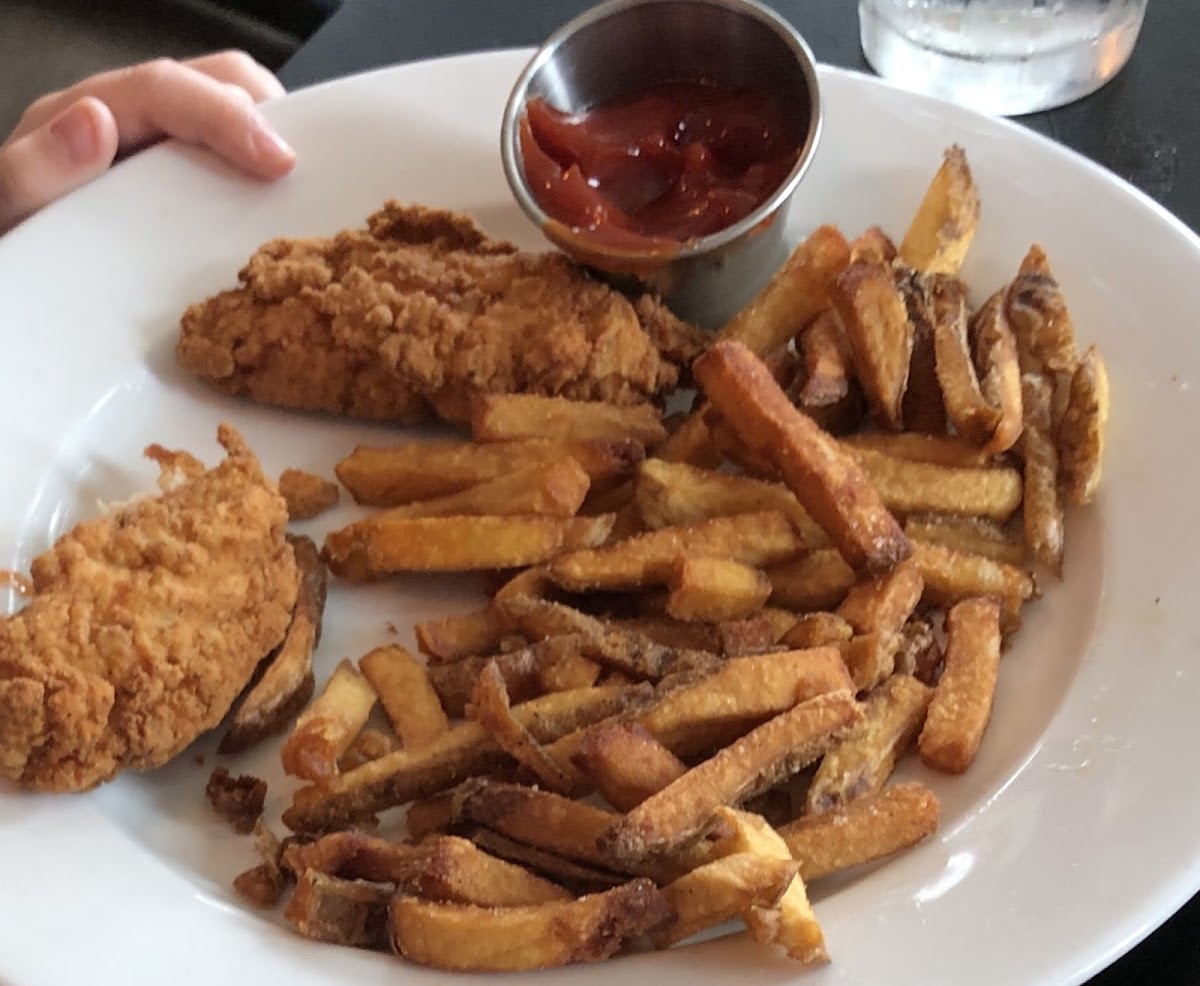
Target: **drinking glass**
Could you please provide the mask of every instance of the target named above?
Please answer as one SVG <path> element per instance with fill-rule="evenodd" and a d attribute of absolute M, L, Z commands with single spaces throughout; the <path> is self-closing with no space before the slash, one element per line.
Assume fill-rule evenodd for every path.
<path fill-rule="evenodd" d="M 1064 105 L 1098 89 L 1122 70 L 1132 51 L 1144 17 L 1147 0 L 859 0 L 861 45 L 866 58 L 879 75 L 904 88 L 948 99 L 994 115 L 1016 115 Z"/>

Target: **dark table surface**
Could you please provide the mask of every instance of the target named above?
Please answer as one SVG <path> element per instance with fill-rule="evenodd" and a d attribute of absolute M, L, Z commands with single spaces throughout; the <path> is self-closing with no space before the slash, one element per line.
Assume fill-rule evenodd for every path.
<path fill-rule="evenodd" d="M 1140 40 L 1126 69 L 1113 81 L 1094 95 L 1064 108 L 1021 118 L 1022 122 L 1097 161 L 1156 199 L 1194 230 L 1200 230 L 1200 71 L 1196 70 L 1200 25 L 1200 0 L 1151 0 Z M 397 63 L 469 51 L 537 44 L 557 26 L 592 4 L 592 0 L 350 0 L 316 32 L 280 72 L 285 85 L 292 89 L 348 74 Z M 1092 986 L 1153 984 L 1157 986 L 1191 986 L 1200 982 L 1200 895 L 1139 946 L 1091 981 Z M 821 62 L 867 70 L 857 39 L 856 4 L 850 0 L 766 0 L 800 29 Z M 1018 941 L 996 947 L 1022 947 Z M 1104 878 L 1099 864 L 1095 879 Z"/>

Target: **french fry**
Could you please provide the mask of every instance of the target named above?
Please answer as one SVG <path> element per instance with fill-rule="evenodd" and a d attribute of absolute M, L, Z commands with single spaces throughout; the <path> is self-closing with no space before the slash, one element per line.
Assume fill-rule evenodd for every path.
<path fill-rule="evenodd" d="M 365 724 L 376 702 L 376 692 L 349 660 L 343 660 L 326 683 L 321 693 L 299 717 L 281 752 L 283 767 L 287 774 L 313 781 L 325 780 L 337 775 L 337 763 Z"/>
<path fill-rule="evenodd" d="M 220 753 L 236 753 L 246 750 L 268 736 L 283 730 L 293 717 L 311 699 L 315 686 L 312 665 L 312 655 L 319 642 L 326 598 L 327 572 L 314 543 L 307 537 L 289 535 L 288 540 L 294 551 L 300 582 L 292 618 L 283 640 L 266 662 L 265 670 L 234 708 L 229 727 L 217 748 Z"/>
<path fill-rule="evenodd" d="M 400 955 L 418 964 L 446 970 L 517 972 L 604 960 L 619 950 L 625 943 L 665 923 L 671 911 L 662 893 L 648 880 L 636 880 L 608 891 L 572 900 L 522 906 L 482 908 L 471 905 L 436 903 L 398 895 L 391 904 L 390 919 L 391 939 Z"/>
<path fill-rule="evenodd" d="M 806 546 L 815 547 L 827 543 L 827 537 L 787 487 L 782 484 L 655 459 L 647 459 L 640 469 L 636 485 L 636 498 L 643 521 L 652 529 L 693 524 L 719 516 L 729 516 L 770 510 L 784 513 L 799 533 Z"/>
<path fill-rule="evenodd" d="M 1052 387 L 1047 379 L 1039 374 L 1027 374 L 1023 380 L 1030 411 L 1021 439 L 1021 451 L 1024 467 L 1024 501 L 1023 518 L 1025 541 L 1031 555 L 1061 579 L 1064 551 L 1064 517 L 1058 482 L 1060 470 L 1058 450 L 1049 432 L 1052 410 Z"/>
<path fill-rule="evenodd" d="M 279 839 L 260 817 L 254 826 L 254 849 L 262 862 L 234 877 L 233 884 L 234 890 L 247 902 L 256 908 L 265 909 L 274 908 L 282 898 L 284 891 L 295 875 L 282 867 L 283 845 Z"/>
<path fill-rule="evenodd" d="M 821 756 L 857 723 L 861 713 L 850 692 L 841 691 L 821 695 L 800 704 L 751 731 L 627 813 L 602 835 L 598 844 L 606 859 L 622 864 L 638 861 L 649 855 L 677 851 L 705 831 L 717 807 L 738 802 L 781 781 Z"/>
<path fill-rule="evenodd" d="M 855 633 L 864 634 L 880 631 L 898 631 L 911 615 L 920 599 L 924 588 L 924 581 L 916 564 L 911 559 L 895 567 L 889 572 L 861 582 L 852 587 L 837 612 L 853 629 Z"/>
<path fill-rule="evenodd" d="M 908 379 L 902 403 L 902 416 L 908 435 L 916 437 L 924 433 L 936 439 L 943 437 L 947 426 L 946 408 L 937 374 L 936 348 L 927 286 L 921 274 L 909 267 L 893 264 L 897 287 L 904 299 L 909 319 L 913 327 L 912 353 L 909 360 Z"/>
<path fill-rule="evenodd" d="M 802 408 L 823 407 L 834 404 L 846 398 L 850 390 L 852 376 L 851 357 L 840 318 L 832 307 L 819 314 L 797 338 L 797 345 L 801 355 L 800 371 L 795 378 L 796 385 L 791 389 L 792 396 Z"/>
<path fill-rule="evenodd" d="M 479 723 L 505 752 L 529 769 L 548 790 L 567 795 L 580 786 L 573 768 L 555 761 L 537 741 L 526 727 L 513 716 L 503 678 L 502 678 L 493 659 L 481 670 L 472 690 L 471 702 L 467 709 L 468 717 Z"/>
<path fill-rule="evenodd" d="M 915 845 L 936 831 L 939 818 L 939 804 L 934 794 L 920 784 L 905 783 L 887 786 L 880 791 L 857 799 L 842 809 L 822 814 L 805 816 L 781 827 L 779 832 L 799 865 L 801 877 L 808 883 L 852 867 L 884 857 Z"/>
<path fill-rule="evenodd" d="M 414 625 L 414 632 L 419 650 L 432 662 L 454 661 L 464 657 L 496 652 L 509 629 L 490 606 L 473 612 L 423 621 Z"/>
<path fill-rule="evenodd" d="M 366 726 L 355 738 L 338 762 L 339 774 L 354 769 L 363 764 L 395 751 L 400 746 L 397 738 L 391 734 Z"/>
<path fill-rule="evenodd" d="M 870 691 L 895 672 L 895 661 L 903 639 L 898 632 L 879 631 L 855 636 L 840 646 L 842 657 L 857 692 L 861 693 Z"/>
<path fill-rule="evenodd" d="M 376 515 L 333 532 L 326 537 L 322 555 L 332 571 L 350 581 L 367 581 L 402 572 L 462 572 L 540 564 L 560 554 L 604 543 L 612 529 L 614 516 L 567 518 L 540 516 L 457 516 L 404 519 Z"/>
<path fill-rule="evenodd" d="M 976 756 L 991 714 L 1000 654 L 1000 608 L 996 600 L 977 598 L 963 601 L 953 606 L 947 614 L 947 642 L 944 660 L 944 669 L 929 707 L 925 723 L 917 740 L 922 761 L 929 766 L 948 773 L 961 773 L 967 769 Z"/>
<path fill-rule="evenodd" d="M 308 938 L 335 944 L 384 951 L 389 949 L 388 918 L 388 905 L 392 895 L 391 887 L 359 880 L 350 881 L 332 877 L 311 869 L 298 875 L 296 886 L 283 915 L 299 933 Z"/>
<path fill-rule="evenodd" d="M 415 844 L 394 841 L 357 830 L 329 832 L 312 842 L 291 844 L 283 851 L 283 864 L 294 873 L 316 872 L 327 876 L 349 880 L 362 880 L 375 883 L 391 883 L 401 878 L 421 856 L 423 849 Z"/>
<path fill-rule="evenodd" d="M 682 527 L 657 529 L 608 547 L 579 550 L 560 555 L 548 564 L 547 571 L 556 583 L 569 590 L 638 588 L 669 583 L 679 557 L 694 555 L 722 557 L 753 565 L 769 564 L 792 557 L 803 550 L 804 545 L 786 517 L 780 513 L 769 511 L 713 519 Z"/>
<path fill-rule="evenodd" d="M 898 248 L 888 235 L 878 226 L 872 226 L 859 235 L 851 244 L 851 262 L 858 260 L 872 260 L 883 263 L 889 264 L 896 260 L 898 255 Z"/>
<path fill-rule="evenodd" d="M 1109 387 L 1106 367 L 1098 350 L 1092 345 L 1081 359 L 1071 379 L 1068 401 L 1059 431 L 1059 458 L 1064 491 L 1072 503 L 1082 506 L 1093 502 L 1099 488 L 1109 412 Z"/>
<path fill-rule="evenodd" d="M 894 673 L 898 675 L 911 675 L 927 685 L 935 684 L 940 671 L 942 659 L 942 648 L 928 620 L 914 619 L 909 620 L 900 631 L 900 644 L 894 659 Z"/>
<path fill-rule="evenodd" d="M 535 463 L 440 497 L 416 501 L 382 511 L 371 518 L 373 522 L 392 519 L 471 515 L 540 515 L 556 517 L 572 517 L 580 510 L 590 486 L 590 477 L 574 459 L 567 458 L 555 461 Z"/>
<path fill-rule="evenodd" d="M 806 798 L 806 811 L 811 815 L 839 809 L 866 794 L 880 790 L 891 775 L 898 757 L 904 753 L 920 731 L 933 693 L 931 688 L 906 675 L 894 675 L 869 694 L 864 704 L 862 722 L 843 742 L 829 751 L 822 760 L 809 786 Z"/>
<path fill-rule="evenodd" d="M 979 555 L 1015 566 L 1023 564 L 1026 556 L 1024 543 L 995 522 L 980 518 L 949 515 L 912 515 L 905 520 L 905 531 L 911 540 L 937 544 L 961 552 Z"/>
<path fill-rule="evenodd" d="M 947 607 L 961 600 L 976 596 L 986 596 L 1002 599 L 1006 609 L 1019 609 L 1021 604 L 1039 595 L 1034 577 L 1023 568 L 927 542 L 914 542 L 914 559 L 925 581 L 924 600 L 934 606 Z"/>
<path fill-rule="evenodd" d="M 494 856 L 520 865 L 560 885 L 568 887 L 578 893 L 588 893 L 610 889 L 622 885 L 629 880 L 629 876 L 578 862 L 548 851 L 529 846 L 489 829 L 481 828 L 472 833 L 471 840 L 480 848 Z"/>
<path fill-rule="evenodd" d="M 970 444 L 981 448 L 991 442 L 1001 421 L 1001 411 L 989 404 L 980 387 L 968 336 L 967 301 L 966 286 L 953 277 L 937 276 L 930 279 L 928 286 L 929 310 L 933 335 L 937 376 L 947 415 L 957 434 Z"/>
<path fill-rule="evenodd" d="M 466 722 L 454 726 L 435 742 L 417 751 L 399 750 L 322 784 L 298 789 L 282 820 L 292 831 L 324 831 L 352 823 L 366 815 L 442 792 L 467 778 L 492 771 L 502 764 L 506 756 L 478 723 Z M 601 686 L 572 692 L 553 693 L 515 707 L 513 713 L 542 744 L 597 720 L 649 701 L 649 688 Z"/>
<path fill-rule="evenodd" d="M 834 280 L 849 263 L 850 247 L 842 234 L 834 226 L 819 226 L 799 245 L 756 297 L 721 329 L 717 337 L 718 342 L 738 342 L 759 356 L 771 353 L 790 340 L 819 313 L 830 306 L 830 291 Z"/>
<path fill-rule="evenodd" d="M 823 933 L 813 912 L 803 880 L 797 873 L 774 905 L 753 903 L 742 912 L 742 917 L 755 939 L 765 944 L 780 944 L 792 958 L 809 965 L 829 961 Z M 716 812 L 719 827 L 724 833 L 715 841 L 713 854 L 724 857 L 736 853 L 746 853 L 793 862 L 792 854 L 786 842 L 763 818 L 749 812 L 723 807 Z"/>
<path fill-rule="evenodd" d="M 678 564 L 671 582 L 666 612 L 677 620 L 738 620 L 760 609 L 771 594 L 771 583 L 760 569 L 724 558 L 697 556 L 684 557 Z"/>
<path fill-rule="evenodd" d="M 698 409 L 692 413 L 661 443 L 654 450 L 654 457 L 665 462 L 687 464 L 700 468 L 714 469 L 720 465 L 722 457 L 714 445 L 702 409 Z"/>
<path fill-rule="evenodd" d="M 565 889 L 526 870 L 482 851 L 470 841 L 459 837 L 442 835 L 434 837 L 421 845 L 419 853 L 396 878 L 397 890 L 435 901 L 475 905 L 483 907 L 513 907 L 572 899 L 572 895 Z"/>
<path fill-rule="evenodd" d="M 757 906 L 770 908 L 776 906 L 798 872 L 798 864 L 789 857 L 784 859 L 749 852 L 732 854 L 699 867 L 666 885 L 662 890 L 673 917 L 651 936 L 656 948 L 666 948 L 710 927 L 720 924 Z"/>
<path fill-rule="evenodd" d="M 432 686 L 425 668 L 415 657 L 402 647 L 391 645 L 374 649 L 359 660 L 359 668 L 376 693 L 390 723 L 406 748 L 412 750 L 425 746 L 446 733 L 449 728 L 448 719 Z"/>
<path fill-rule="evenodd" d="M 984 467 L 988 464 L 989 456 L 958 438 L 937 434 L 921 434 L 913 432 L 896 433 L 877 431 L 869 431 L 845 436 L 839 440 L 852 449 L 861 449 L 886 455 L 896 459 L 910 460 L 950 468 Z"/>
<path fill-rule="evenodd" d="M 529 439 L 521 441 L 486 444 L 454 441 L 418 441 L 382 448 L 359 446 L 335 466 L 336 475 L 358 503 L 372 506 L 389 507 L 445 496 L 532 465 L 574 459 L 590 477 L 593 486 L 630 476 L 645 456 L 642 444 L 629 440 L 580 440 Z"/>
<path fill-rule="evenodd" d="M 665 647 L 677 649 L 705 651 L 716 654 L 722 652 L 720 633 L 714 624 L 685 622 L 664 616 L 642 616 L 611 621 L 616 628 L 637 634 Z"/>
<path fill-rule="evenodd" d="M 980 213 L 980 199 L 963 149 L 956 145 L 946 150 L 942 164 L 933 178 L 899 247 L 899 255 L 908 264 L 926 273 L 956 273 L 962 265 L 974 236 Z"/>
<path fill-rule="evenodd" d="M 776 649 L 782 637 L 795 624 L 795 615 L 783 609 L 765 608 L 743 619 L 721 621 L 716 626 L 720 642 L 720 651 L 727 657 L 739 657 Z"/>
<path fill-rule="evenodd" d="M 688 768 L 677 757 L 637 722 L 602 722 L 588 730 L 572 759 L 575 765 L 594 782 L 598 790 L 613 807 L 620 811 L 628 811 L 684 774 Z"/>
<path fill-rule="evenodd" d="M 903 426 L 902 405 L 915 334 L 904 299 L 898 290 L 890 267 L 878 262 L 859 261 L 849 265 L 836 281 L 832 297 L 842 325 L 855 371 L 879 427 L 897 431 Z"/>
<path fill-rule="evenodd" d="M 766 567 L 765 572 L 772 585 L 771 604 L 789 609 L 805 611 L 837 608 L 856 581 L 855 574 L 835 549 L 821 549 L 796 560 Z"/>
<path fill-rule="evenodd" d="M 901 514 L 920 513 L 940 513 L 982 517 L 1003 520 L 1011 516 L 1021 502 L 1022 486 L 1020 473 L 1013 469 L 1002 467 L 947 467 L 929 463 L 897 458 L 864 448 L 853 448 L 852 454 L 889 509 Z"/>
<path fill-rule="evenodd" d="M 614 440 L 631 439 L 649 447 L 666 439 L 661 412 L 649 403 L 620 406 L 601 401 L 579 401 L 529 394 L 488 394 L 478 396 L 472 401 L 471 418 L 472 436 L 476 442 L 495 442 L 535 438 L 569 440 Z"/>
<path fill-rule="evenodd" d="M 744 442 L 733 427 L 721 415 L 719 411 L 710 404 L 706 407 L 705 414 L 712 442 L 721 454 L 723 460 L 734 464 L 746 475 L 763 481 L 776 482 L 779 478 L 779 471 L 773 461 L 760 450 Z"/>
<path fill-rule="evenodd" d="M 854 629 L 846 620 L 836 613 L 818 611 L 801 615 L 791 629 L 781 638 L 780 643 L 789 648 L 802 649 L 839 644 L 849 640 L 854 635 Z"/>
<path fill-rule="evenodd" d="M 1022 262 L 1017 276 L 1008 287 L 1004 300 L 1004 309 L 1016 339 L 1022 372 L 1074 373 L 1077 356 L 1073 324 L 1068 308 L 1057 281 L 1051 272 L 1045 253 L 1039 245 L 1034 244 Z"/>
<path fill-rule="evenodd" d="M 997 421 L 991 437 L 981 448 L 985 454 L 997 454 L 1009 450 L 1021 435 L 1023 424 L 1021 377 L 1016 341 L 1007 321 L 1002 292 L 998 292 L 984 304 L 971 321 L 969 330 L 981 395 L 987 403 L 997 411 Z"/>
<path fill-rule="evenodd" d="M 851 567 L 864 572 L 885 570 L 907 557 L 912 549 L 896 521 L 853 459 L 829 436 L 793 407 L 760 361 L 744 347 L 734 343 L 717 343 L 696 361 L 692 370 L 709 398 L 748 446 L 765 453 L 780 469 L 784 480 L 807 511 L 822 527 Z"/>

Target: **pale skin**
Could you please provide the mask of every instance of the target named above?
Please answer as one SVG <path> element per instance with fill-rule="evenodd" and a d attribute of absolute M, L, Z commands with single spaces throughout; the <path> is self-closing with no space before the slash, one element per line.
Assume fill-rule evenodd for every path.
<path fill-rule="evenodd" d="M 243 52 L 226 51 L 183 61 L 159 59 L 94 75 L 64 90 L 47 94 L 29 106 L 14 130 L 0 146 L 0 235 L 44 206 L 104 173 L 115 161 L 163 139 L 173 137 L 207 147 L 245 173 L 267 181 L 287 175 L 295 163 L 295 153 L 269 125 L 257 107 L 260 102 L 283 95 L 284 89 L 272 73 Z"/>

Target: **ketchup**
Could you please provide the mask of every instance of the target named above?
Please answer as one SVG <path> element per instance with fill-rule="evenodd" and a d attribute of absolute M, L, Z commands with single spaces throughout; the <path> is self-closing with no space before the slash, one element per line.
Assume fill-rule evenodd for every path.
<path fill-rule="evenodd" d="M 807 121 L 786 113 L 768 94 L 754 89 L 728 89 L 702 83 L 670 83 L 575 114 L 562 113 L 540 98 L 529 101 L 519 126 L 525 176 L 534 199 L 551 218 L 612 248 L 636 250 L 676 247 L 728 227 L 747 216 L 775 192 L 795 166 Z"/>

